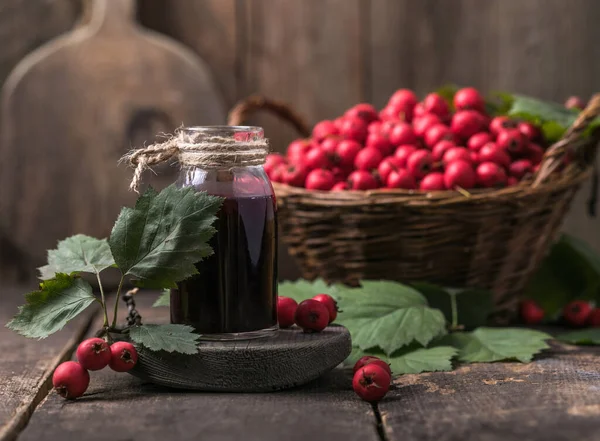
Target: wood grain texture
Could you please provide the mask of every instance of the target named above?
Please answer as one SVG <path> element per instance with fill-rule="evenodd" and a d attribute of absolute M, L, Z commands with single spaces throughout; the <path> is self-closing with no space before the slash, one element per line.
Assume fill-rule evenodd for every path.
<path fill-rule="evenodd" d="M 434 440 L 443 441 L 469 441 L 473 440 L 500 441 L 526 440 L 533 441 L 566 441 L 575 440 L 584 441 L 600 439 L 600 396 L 597 392 L 600 387 L 600 378 L 597 367 L 600 348 L 576 348 L 571 346 L 555 345 L 551 353 L 530 364 L 511 363 L 477 364 L 462 367 L 452 372 L 434 373 L 402 376 L 395 381 L 397 388 L 378 404 L 388 441 L 417 441 Z"/>
<path fill-rule="evenodd" d="M 136 197 L 127 189 L 131 173 L 125 166 L 117 167 L 118 160 L 129 148 L 153 141 L 157 133 L 170 131 L 180 125 L 219 124 L 225 119 L 225 109 L 206 66 L 188 50 L 168 39 L 142 29 L 133 23 L 135 0 L 118 1 L 94 0 L 92 17 L 89 23 L 32 53 L 17 66 L 3 87 L 0 156 L 0 225 L 11 234 L 11 240 L 37 264 L 44 260 L 46 249 L 53 248 L 58 240 L 75 233 L 85 233 L 99 237 L 107 236 L 121 207 L 132 203 Z M 156 169 L 165 172 L 152 182 L 159 187 L 175 180 L 177 168 L 167 166 Z"/>
<path fill-rule="evenodd" d="M 32 290 L 32 286 L 17 286 L 13 287 L 3 287 L 0 293 L 0 369 L 0 441 L 12 441 L 26 424 L 34 409 L 44 398 L 51 388 L 51 376 L 54 369 L 59 363 L 68 359 L 88 327 L 97 309 L 91 308 L 66 326 L 64 330 L 42 341 L 30 340 L 15 333 L 4 326 L 17 311 L 17 306 L 24 303 L 23 294 Z"/>
<path fill-rule="evenodd" d="M 88 393 L 75 402 L 66 402 L 55 394 L 51 394 L 36 411 L 28 425 L 19 437 L 19 441 L 46 439 L 83 439 L 93 441 L 136 439 L 148 441 L 162 441 L 166 439 L 187 440 L 304 441 L 308 440 L 349 441 L 378 441 L 374 415 L 371 406 L 356 397 L 351 388 L 351 379 L 347 372 L 336 369 L 318 380 L 302 387 L 286 391 L 256 394 L 240 393 L 182 392 L 157 386 L 126 374 L 118 374 L 107 369 L 93 373 Z M 168 308 L 149 308 L 159 293 L 142 291 L 136 297 L 137 308 L 147 323 L 156 323 L 168 315 Z M 97 320 L 92 330 L 101 327 L 101 320 Z"/>

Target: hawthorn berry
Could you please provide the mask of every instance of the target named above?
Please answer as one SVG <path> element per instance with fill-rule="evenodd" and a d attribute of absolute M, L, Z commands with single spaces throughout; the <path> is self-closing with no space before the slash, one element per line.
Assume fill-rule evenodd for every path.
<path fill-rule="evenodd" d="M 337 303 L 334 298 L 327 294 L 318 294 L 312 298 L 322 303 L 326 306 L 329 316 L 329 323 L 334 322 L 337 317 L 338 309 Z"/>
<path fill-rule="evenodd" d="M 283 172 L 287 166 L 287 164 L 280 164 L 274 168 L 268 175 L 271 181 L 280 183 L 283 182 Z"/>
<path fill-rule="evenodd" d="M 417 186 L 415 179 L 412 174 L 408 171 L 404 169 L 400 169 L 391 172 L 388 176 L 386 180 L 386 187 L 392 189 L 392 188 L 407 189 L 415 189 Z"/>
<path fill-rule="evenodd" d="M 469 162 L 462 160 L 457 160 L 447 164 L 444 173 L 444 183 L 447 189 L 455 189 L 458 187 L 465 189 L 469 189 L 474 187 L 476 182 L 476 174 Z"/>
<path fill-rule="evenodd" d="M 541 323 L 544 318 L 544 311 L 535 301 L 531 300 L 526 300 L 521 303 L 520 308 L 520 314 L 522 321 L 526 324 L 534 325 Z"/>
<path fill-rule="evenodd" d="M 338 136 L 330 136 L 322 141 L 319 146 L 322 151 L 324 151 L 328 158 L 332 158 L 336 155 L 337 147 L 342 139 Z"/>
<path fill-rule="evenodd" d="M 530 141 L 534 141 L 538 140 L 541 136 L 541 132 L 537 127 L 530 123 L 526 122 L 519 122 L 517 127 L 520 132 L 524 136 Z"/>
<path fill-rule="evenodd" d="M 475 165 L 479 164 L 481 161 L 478 153 L 474 151 L 470 151 L 470 156 L 471 162 Z"/>
<path fill-rule="evenodd" d="M 565 107 L 569 109 L 574 109 L 581 110 L 585 108 L 586 104 L 584 100 L 577 96 L 570 96 L 565 102 Z"/>
<path fill-rule="evenodd" d="M 351 119 L 358 118 L 363 120 L 368 124 L 374 121 L 378 120 L 378 114 L 375 108 L 371 104 L 365 103 L 361 103 L 354 106 L 345 112 L 344 117 Z"/>
<path fill-rule="evenodd" d="M 498 116 L 493 118 L 490 123 L 489 128 L 492 134 L 496 136 L 502 131 L 510 129 L 514 129 L 518 127 L 518 121 L 513 120 L 506 116 Z"/>
<path fill-rule="evenodd" d="M 355 141 L 351 140 L 343 140 L 337 145 L 336 150 L 336 156 L 338 160 L 339 165 L 344 168 L 350 168 L 354 166 L 354 162 L 357 155 L 362 148 L 361 144 Z"/>
<path fill-rule="evenodd" d="M 406 168 L 415 179 L 421 179 L 432 170 L 433 166 L 433 159 L 431 153 L 426 150 L 422 149 L 414 152 L 407 158 Z"/>
<path fill-rule="evenodd" d="M 303 165 L 309 170 L 313 170 L 327 167 L 331 164 L 329 158 L 327 154 L 320 146 L 316 146 L 309 150 L 305 156 Z"/>
<path fill-rule="evenodd" d="M 368 133 L 377 133 L 381 131 L 383 122 L 379 120 L 377 120 L 370 123 L 367 128 Z"/>
<path fill-rule="evenodd" d="M 445 99 L 436 93 L 429 93 L 423 101 L 423 105 L 426 112 L 436 115 L 442 119 L 446 118 L 449 114 L 450 110 L 448 104 Z"/>
<path fill-rule="evenodd" d="M 84 369 L 94 371 L 103 369 L 109 364 L 111 357 L 111 352 L 108 343 L 104 340 L 100 338 L 90 338 L 80 343 L 76 351 L 76 356 L 79 363 Z"/>
<path fill-rule="evenodd" d="M 513 186 L 518 184 L 519 182 L 520 181 L 516 178 L 512 176 L 508 176 L 507 181 L 507 186 Z"/>
<path fill-rule="evenodd" d="M 394 156 L 398 161 L 398 167 L 402 168 L 406 167 L 407 161 L 412 154 L 418 150 L 416 146 L 412 145 L 401 145 L 395 150 Z"/>
<path fill-rule="evenodd" d="M 471 163 L 472 159 L 470 153 L 466 148 L 462 147 L 456 147 L 456 146 L 449 149 L 444 153 L 443 158 L 443 164 L 447 164 L 456 160 L 462 160 Z"/>
<path fill-rule="evenodd" d="M 379 132 L 380 133 L 370 133 L 367 137 L 366 143 L 366 147 L 372 147 L 378 150 L 385 156 L 389 155 L 393 151 L 393 147 L 388 137 Z"/>
<path fill-rule="evenodd" d="M 483 98 L 477 90 L 477 89 L 470 87 L 458 90 L 455 94 L 453 99 L 454 107 L 458 110 L 475 110 L 479 112 L 485 112 L 485 102 Z"/>
<path fill-rule="evenodd" d="M 414 130 L 412 126 L 406 123 L 400 122 L 393 126 L 389 132 L 389 140 L 392 145 L 395 146 L 410 144 L 415 144 L 418 140 Z"/>
<path fill-rule="evenodd" d="M 267 155 L 263 168 L 269 176 L 276 166 L 287 163 L 286 162 L 286 160 L 281 154 L 277 153 L 274 153 Z"/>
<path fill-rule="evenodd" d="M 349 189 L 347 182 L 338 182 L 332 187 L 331 191 L 344 191 Z"/>
<path fill-rule="evenodd" d="M 417 97 L 414 92 L 408 89 L 398 89 L 390 98 L 387 104 L 394 105 L 398 105 L 402 107 L 412 109 L 416 106 L 418 101 Z"/>
<path fill-rule="evenodd" d="M 441 140 L 433 147 L 432 152 L 432 156 L 434 161 L 441 161 L 446 151 L 458 146 L 452 141 L 448 140 Z"/>
<path fill-rule="evenodd" d="M 295 314 L 298 304 L 294 299 L 287 297 L 279 296 L 277 306 L 277 314 L 279 326 L 282 328 L 288 328 L 292 326 L 295 322 Z"/>
<path fill-rule="evenodd" d="M 331 171 L 323 169 L 314 169 L 307 175 L 305 187 L 310 190 L 319 190 L 326 191 L 331 189 L 335 185 L 335 181 L 333 173 Z"/>
<path fill-rule="evenodd" d="M 392 372 L 389 364 L 382 360 L 378 357 L 374 356 L 363 356 L 356 362 L 353 368 L 354 375 L 358 370 L 367 365 L 372 364 L 382 367 L 391 377 Z"/>
<path fill-rule="evenodd" d="M 478 112 L 473 110 L 461 110 L 454 114 L 451 121 L 451 128 L 453 133 L 457 136 L 463 139 L 467 139 L 476 134 L 485 130 L 486 126 L 486 118 Z"/>
<path fill-rule="evenodd" d="M 493 141 L 492 136 L 487 132 L 479 132 L 470 137 L 467 143 L 467 147 L 471 150 L 477 152 L 486 144 Z"/>
<path fill-rule="evenodd" d="M 324 120 L 314 125 L 312 133 L 312 137 L 319 143 L 329 136 L 337 135 L 341 132 L 336 126 L 333 121 L 328 120 Z M 342 126 L 344 125 L 345 121 L 343 121 Z"/>
<path fill-rule="evenodd" d="M 589 315 L 587 325 L 593 327 L 600 327 L 600 308 L 594 308 Z"/>
<path fill-rule="evenodd" d="M 299 187 L 303 187 L 305 183 L 306 178 L 308 171 L 306 167 L 300 163 L 294 165 L 290 165 L 282 170 L 281 175 L 283 182 L 291 186 Z"/>
<path fill-rule="evenodd" d="M 52 381 L 55 391 L 62 397 L 66 399 L 74 399 L 83 395 L 89 386 L 90 377 L 88 371 L 78 363 L 73 361 L 68 361 L 60 364 L 54 371 Z"/>
<path fill-rule="evenodd" d="M 576 300 L 569 303 L 564 307 L 563 312 L 563 316 L 566 322 L 571 325 L 576 327 L 580 327 L 585 325 L 592 311 L 592 307 L 589 302 L 581 300 Z"/>
<path fill-rule="evenodd" d="M 441 119 L 436 115 L 427 113 L 417 118 L 416 116 L 413 122 L 413 130 L 415 134 L 420 137 L 423 137 L 426 131 L 432 126 L 436 124 L 441 123 Z"/>
<path fill-rule="evenodd" d="M 351 190 L 367 190 L 376 189 L 378 186 L 377 181 L 373 175 L 367 171 L 363 170 L 356 170 L 349 175 L 347 182 L 348 188 Z"/>
<path fill-rule="evenodd" d="M 111 360 L 108 367 L 117 372 L 126 372 L 132 369 L 136 364 L 139 357 L 135 348 L 131 343 L 123 341 L 113 343 L 110 347 L 111 351 Z"/>
<path fill-rule="evenodd" d="M 307 139 L 298 139 L 289 144 L 287 151 L 287 158 L 291 161 L 295 161 L 299 159 L 303 159 L 308 151 L 313 147 L 311 141 Z"/>
<path fill-rule="evenodd" d="M 508 155 L 506 151 L 500 148 L 494 143 L 489 143 L 484 146 L 481 149 L 478 153 L 479 161 L 482 162 L 493 162 L 507 168 L 510 166 L 511 160 L 510 156 Z"/>
<path fill-rule="evenodd" d="M 295 323 L 306 332 L 318 332 L 323 330 L 329 324 L 329 313 L 327 308 L 324 303 L 321 302 L 314 299 L 308 299 L 301 302 L 296 309 L 295 318 Z"/>
<path fill-rule="evenodd" d="M 425 134 L 424 139 L 425 143 L 429 148 L 433 148 L 439 141 L 444 140 L 448 140 L 452 141 L 455 140 L 454 134 L 449 127 L 443 124 L 439 123 L 428 128 Z"/>
<path fill-rule="evenodd" d="M 480 186 L 487 188 L 497 188 L 506 186 L 507 180 L 507 176 L 504 168 L 493 162 L 483 162 L 478 165 L 476 170 L 477 182 Z"/>
<path fill-rule="evenodd" d="M 392 171 L 396 171 L 402 168 L 403 166 L 402 160 L 396 157 L 387 157 L 380 163 L 377 169 L 377 172 L 382 182 L 386 182 L 389 175 Z"/>
<path fill-rule="evenodd" d="M 370 402 L 375 402 L 381 400 L 387 393 L 389 389 L 391 381 L 391 377 L 385 369 L 378 365 L 372 363 L 364 366 L 357 370 L 353 377 L 353 388 L 356 394 L 364 400 Z"/>
<path fill-rule="evenodd" d="M 360 143 L 364 142 L 366 138 L 368 133 L 367 128 L 367 123 L 363 120 L 359 118 L 345 118 L 340 127 L 339 132 L 344 139 L 351 139 L 356 141 Z"/>
<path fill-rule="evenodd" d="M 535 165 L 539 164 L 542 160 L 545 152 L 544 151 L 539 145 L 532 143 L 530 143 L 527 147 L 525 154 L 528 159 L 530 160 L 533 165 Z"/>
<path fill-rule="evenodd" d="M 378 149 L 371 147 L 366 147 L 359 151 L 356 156 L 354 161 L 354 165 L 357 170 L 363 170 L 368 171 L 376 169 L 380 163 L 383 159 L 383 155 Z"/>
<path fill-rule="evenodd" d="M 509 167 L 509 175 L 513 176 L 519 180 L 521 180 L 526 174 L 531 173 L 533 165 L 528 159 L 523 159 L 512 162 Z"/>
<path fill-rule="evenodd" d="M 433 172 L 426 175 L 421 181 L 419 187 L 420 190 L 429 191 L 439 191 L 446 190 L 444 179 L 444 174 L 440 172 Z"/>
<path fill-rule="evenodd" d="M 527 138 L 517 129 L 509 129 L 507 130 L 503 130 L 498 133 L 496 140 L 496 145 L 512 154 L 518 154 L 524 152 L 527 146 Z"/>

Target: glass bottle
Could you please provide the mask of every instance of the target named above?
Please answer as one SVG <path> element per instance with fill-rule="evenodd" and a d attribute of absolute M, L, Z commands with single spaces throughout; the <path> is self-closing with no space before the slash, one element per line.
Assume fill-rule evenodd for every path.
<path fill-rule="evenodd" d="M 273 188 L 262 165 L 243 165 L 234 160 L 230 164 L 208 169 L 196 167 L 182 169 L 177 184 L 181 187 L 193 187 L 197 190 L 225 198 L 214 225 L 217 231 L 209 243 L 215 253 L 196 265 L 199 274 L 178 284 L 178 288 L 171 291 L 171 323 L 192 325 L 204 339 L 223 340 L 250 339 L 272 335 L 277 332 L 277 222 L 275 198 Z M 191 142 L 200 143 L 204 140 L 226 139 L 243 143 L 264 140 L 264 131 L 260 127 L 209 126 L 183 128 L 179 134 L 184 143 L 188 137 Z"/>

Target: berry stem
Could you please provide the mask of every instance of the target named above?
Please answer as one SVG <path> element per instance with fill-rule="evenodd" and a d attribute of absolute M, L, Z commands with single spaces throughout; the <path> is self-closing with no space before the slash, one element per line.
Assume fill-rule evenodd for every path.
<path fill-rule="evenodd" d="M 96 275 L 98 283 L 101 296 L 101 301 L 104 317 L 104 321 L 103 326 L 106 327 L 108 326 L 108 317 L 106 304 L 104 291 L 103 288 L 99 274 L 99 272 L 96 272 Z"/>
<path fill-rule="evenodd" d="M 451 329 L 454 330 L 458 329 L 458 311 L 457 306 L 456 293 L 451 292 L 453 293 L 449 293 L 450 297 L 452 318 Z"/>
<path fill-rule="evenodd" d="M 116 328 L 118 315 L 118 308 L 120 297 L 121 292 L 125 277 L 126 276 L 122 275 L 119 283 L 117 291 L 115 304 L 114 309 L 114 313 L 112 325 L 112 328 Z"/>

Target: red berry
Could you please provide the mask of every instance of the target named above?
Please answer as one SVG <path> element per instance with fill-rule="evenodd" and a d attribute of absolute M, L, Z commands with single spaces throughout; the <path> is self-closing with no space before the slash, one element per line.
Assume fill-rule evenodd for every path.
<path fill-rule="evenodd" d="M 335 185 L 335 181 L 333 173 L 331 171 L 322 169 L 313 170 L 307 175 L 305 187 L 310 190 L 321 190 L 326 191 L 331 189 Z"/>
<path fill-rule="evenodd" d="M 409 171 L 402 169 L 396 171 L 392 171 L 387 178 L 386 183 L 386 187 L 392 189 L 392 188 L 407 189 L 416 189 L 417 184 L 414 178 Z"/>
<path fill-rule="evenodd" d="M 522 321 L 526 324 L 534 325 L 541 323 L 544 317 L 544 311 L 535 301 L 531 300 L 526 300 L 521 303 L 520 308 L 520 314 Z"/>
<path fill-rule="evenodd" d="M 413 120 L 413 129 L 415 134 L 420 137 L 423 137 L 426 131 L 432 126 L 436 124 L 441 123 L 441 119 L 437 116 L 433 114 L 427 113 Z"/>
<path fill-rule="evenodd" d="M 360 150 L 357 154 L 355 158 L 354 165 L 357 170 L 364 170 L 369 171 L 377 168 L 380 163 L 383 159 L 383 155 L 378 149 L 371 147 L 365 147 L 364 149 Z"/>
<path fill-rule="evenodd" d="M 366 171 L 362 170 L 358 170 L 351 173 L 348 178 L 347 182 L 349 189 L 354 190 L 369 190 L 374 189 L 378 187 L 377 181 L 374 176 L 370 173 Z"/>
<path fill-rule="evenodd" d="M 595 327 L 600 327 L 600 308 L 594 308 L 590 314 L 588 318 L 588 326 Z"/>
<path fill-rule="evenodd" d="M 389 155 L 393 151 L 393 147 L 387 136 L 386 136 L 381 133 L 370 133 L 367 137 L 366 143 L 366 147 L 372 147 L 378 150 L 385 156 Z"/>
<path fill-rule="evenodd" d="M 305 182 L 308 171 L 306 167 L 300 163 L 296 165 L 290 165 L 283 170 L 282 171 L 282 178 L 283 182 L 289 185 L 299 187 L 303 187 Z"/>
<path fill-rule="evenodd" d="M 584 100 L 579 97 L 575 96 L 570 96 L 565 102 L 565 107 L 569 109 L 574 109 L 581 110 L 585 108 L 586 104 Z"/>
<path fill-rule="evenodd" d="M 317 146 L 308 151 L 304 159 L 304 166 L 309 170 L 319 169 L 322 168 L 326 168 L 330 165 L 330 161 L 325 151 L 319 146 Z"/>
<path fill-rule="evenodd" d="M 446 189 L 444 181 L 444 174 L 440 172 L 432 172 L 425 176 L 421 181 L 419 186 L 420 190 L 429 191 L 441 191 Z"/>
<path fill-rule="evenodd" d="M 520 181 L 516 178 L 512 176 L 508 176 L 507 181 L 507 186 L 513 186 L 518 184 L 519 182 Z"/>
<path fill-rule="evenodd" d="M 412 120 L 413 116 L 413 108 L 400 104 L 388 104 L 379 114 L 380 118 L 385 121 L 397 121 L 408 122 Z"/>
<path fill-rule="evenodd" d="M 300 158 L 304 158 L 307 152 L 313 147 L 311 141 L 308 139 L 298 139 L 289 144 L 287 151 L 287 155 L 288 159 L 294 161 Z"/>
<path fill-rule="evenodd" d="M 393 146 L 397 146 L 407 144 L 415 144 L 417 141 L 417 137 L 413 129 L 410 125 L 406 123 L 401 122 L 396 124 L 395 124 L 389 133 L 389 140 Z"/>
<path fill-rule="evenodd" d="M 421 117 L 427 113 L 423 104 L 424 103 L 417 103 L 413 109 L 413 123 L 416 118 L 420 118 Z"/>
<path fill-rule="evenodd" d="M 513 176 L 519 180 L 521 180 L 526 174 L 531 173 L 533 165 L 530 161 L 525 159 L 523 159 L 512 162 L 509 167 L 509 175 Z"/>
<path fill-rule="evenodd" d="M 542 160 L 544 155 L 544 150 L 540 146 L 536 144 L 530 143 L 527 147 L 526 151 L 526 155 L 534 165 L 535 165 L 539 164 Z"/>
<path fill-rule="evenodd" d="M 76 353 L 77 360 L 84 369 L 94 371 L 102 369 L 108 365 L 111 358 L 111 354 L 109 346 L 107 342 L 100 338 L 91 338 L 82 342 L 78 347 Z"/>
<path fill-rule="evenodd" d="M 391 133 L 396 126 L 402 122 L 396 121 L 385 121 L 383 122 L 382 122 L 380 127 L 379 129 L 380 133 L 389 138 L 391 134 Z"/>
<path fill-rule="evenodd" d="M 112 344 L 110 348 L 111 350 L 111 360 L 109 366 L 111 369 L 117 372 L 125 372 L 130 370 L 137 364 L 138 356 L 136 349 L 130 342 L 120 341 Z"/>
<path fill-rule="evenodd" d="M 347 182 L 338 182 L 332 187 L 331 191 L 344 191 L 349 189 Z"/>
<path fill-rule="evenodd" d="M 413 145 L 400 145 L 396 150 L 393 156 L 399 160 L 398 167 L 402 168 L 406 167 L 407 161 L 412 154 L 417 151 L 417 147 Z"/>
<path fill-rule="evenodd" d="M 342 116 L 335 119 L 333 122 L 334 125 L 338 131 L 339 133 L 339 130 L 345 118 Z"/>
<path fill-rule="evenodd" d="M 326 306 L 329 316 L 329 323 L 332 323 L 337 318 L 338 308 L 337 303 L 334 298 L 327 294 L 319 294 L 315 296 L 314 295 L 313 299 L 322 303 Z"/>
<path fill-rule="evenodd" d="M 267 155 L 265 162 L 263 166 L 264 170 L 268 174 L 269 176 L 276 166 L 287 163 L 286 162 L 286 160 L 281 154 L 277 153 L 274 153 Z"/>
<path fill-rule="evenodd" d="M 52 382 L 56 392 L 65 399 L 74 399 L 83 395 L 89 385 L 90 377 L 88 371 L 78 363 L 73 361 L 67 361 L 59 365 L 54 372 Z"/>
<path fill-rule="evenodd" d="M 567 323 L 573 326 L 580 327 L 585 325 L 591 313 L 592 309 L 591 305 L 586 301 L 581 300 L 577 300 L 569 303 L 564 307 L 563 312 L 563 316 Z"/>
<path fill-rule="evenodd" d="M 494 143 L 489 143 L 484 146 L 481 149 L 478 153 L 479 161 L 484 162 L 493 162 L 502 166 L 505 168 L 509 167 L 511 161 L 510 157 L 506 152 L 506 151 L 500 148 Z"/>
<path fill-rule="evenodd" d="M 382 367 L 391 377 L 392 373 L 391 369 L 388 363 L 375 356 L 363 356 L 356 362 L 353 368 L 354 375 L 358 370 L 367 365 L 372 364 Z"/>
<path fill-rule="evenodd" d="M 453 99 L 454 105 L 457 110 L 475 110 L 481 112 L 485 112 L 485 103 L 483 98 L 475 88 L 469 88 L 464 88 L 457 91 Z"/>
<path fill-rule="evenodd" d="M 467 143 L 467 147 L 471 150 L 477 152 L 486 144 L 493 141 L 492 137 L 489 133 L 485 132 L 477 133 L 470 137 Z"/>
<path fill-rule="evenodd" d="M 423 101 L 423 105 L 426 112 L 434 114 L 438 116 L 443 119 L 447 117 L 450 111 L 448 104 L 444 98 L 439 95 L 435 93 L 431 93 L 427 95 Z"/>
<path fill-rule="evenodd" d="M 501 131 L 516 128 L 518 127 L 518 121 L 512 120 L 506 116 L 497 116 L 491 120 L 489 127 L 490 130 L 496 137 Z"/>
<path fill-rule="evenodd" d="M 446 165 L 446 168 L 444 174 L 444 183 L 447 189 L 455 189 L 456 187 L 460 187 L 464 189 L 469 189 L 475 187 L 476 175 L 470 163 L 462 160 L 457 160 Z"/>
<path fill-rule="evenodd" d="M 316 124 L 313 129 L 312 134 L 313 138 L 319 143 L 329 136 L 338 135 L 340 131 L 332 121 L 328 120 L 324 120 Z M 345 120 L 341 123 L 342 127 L 345 123 Z"/>
<path fill-rule="evenodd" d="M 431 153 L 426 150 L 422 149 L 414 152 L 408 157 L 406 166 L 408 170 L 413 177 L 417 179 L 421 179 L 431 171 L 433 167 L 433 159 Z"/>
<path fill-rule="evenodd" d="M 346 168 L 350 168 L 354 166 L 354 162 L 357 155 L 362 148 L 362 147 L 358 142 L 351 140 L 344 140 L 339 143 L 336 149 L 336 153 L 340 166 Z"/>
<path fill-rule="evenodd" d="M 486 126 L 486 118 L 478 112 L 473 110 L 463 110 L 458 112 L 452 117 L 451 126 L 452 132 L 460 138 L 467 139 L 476 134 L 485 130 Z"/>
<path fill-rule="evenodd" d="M 432 152 L 432 156 L 435 161 L 441 161 L 446 151 L 452 148 L 456 147 L 456 145 L 453 141 L 447 140 L 441 140 L 433 147 Z"/>
<path fill-rule="evenodd" d="M 278 321 L 280 328 L 288 328 L 292 326 L 295 322 L 295 315 L 298 304 L 294 299 L 287 297 L 279 296 L 277 306 L 277 315 Z"/>
<path fill-rule="evenodd" d="M 347 177 L 349 173 L 346 169 L 339 167 L 333 167 L 331 170 L 332 173 L 334 178 L 334 182 L 337 183 L 345 180 Z"/>
<path fill-rule="evenodd" d="M 541 136 L 541 132 L 537 127 L 530 123 L 526 122 L 520 122 L 517 127 L 520 132 L 524 136 L 530 141 L 534 141 L 538 140 Z"/>
<path fill-rule="evenodd" d="M 443 163 L 446 164 L 458 160 L 462 160 L 471 163 L 472 159 L 470 153 L 466 148 L 462 147 L 453 147 L 448 149 L 443 156 Z"/>
<path fill-rule="evenodd" d="M 279 183 L 283 182 L 283 171 L 287 168 L 287 164 L 280 164 L 274 168 L 269 175 L 270 180 L 273 182 L 279 182 Z"/>
<path fill-rule="evenodd" d="M 432 148 L 439 142 L 443 140 L 454 140 L 454 135 L 449 127 L 443 124 L 439 123 L 428 128 L 425 134 L 424 139 L 425 143 L 428 147 Z"/>
<path fill-rule="evenodd" d="M 381 121 L 377 120 L 370 123 L 367 128 L 369 134 L 372 133 L 377 133 L 381 131 L 382 125 L 383 124 Z"/>
<path fill-rule="evenodd" d="M 507 180 L 507 176 L 504 168 L 495 163 L 491 162 L 483 162 L 476 168 L 477 180 L 478 184 L 483 187 L 488 188 L 493 188 L 502 187 L 506 186 Z"/>
<path fill-rule="evenodd" d="M 480 158 L 478 153 L 474 151 L 470 151 L 470 155 L 471 161 L 474 165 L 481 163 Z"/>
<path fill-rule="evenodd" d="M 378 119 L 378 114 L 375 108 L 371 104 L 365 103 L 361 103 L 354 106 L 347 111 L 344 115 L 347 118 L 351 119 L 355 118 L 359 118 L 363 120 L 368 124 Z"/>
<path fill-rule="evenodd" d="M 345 119 L 340 128 L 339 131 L 343 138 L 348 139 L 354 140 L 360 143 L 364 142 L 366 138 L 368 133 L 367 128 L 367 123 L 363 120 L 359 118 L 345 118 Z"/>
<path fill-rule="evenodd" d="M 375 402 L 381 400 L 386 394 L 389 389 L 391 381 L 391 377 L 383 367 L 371 363 L 357 370 L 353 378 L 353 388 L 356 394 L 364 400 L 370 402 Z"/>
<path fill-rule="evenodd" d="M 396 171 L 403 168 L 403 163 L 399 158 L 393 157 L 387 157 L 380 163 L 377 169 L 378 174 L 382 182 L 386 182 L 388 177 L 392 171 Z"/>
<path fill-rule="evenodd" d="M 417 104 L 418 100 L 414 92 L 408 89 L 399 89 L 391 96 L 388 103 L 391 105 L 399 105 L 408 108 L 414 108 Z"/>
<path fill-rule="evenodd" d="M 524 152 L 528 144 L 527 140 L 518 129 L 509 129 L 498 132 L 496 141 L 496 145 L 512 154 L 516 154 Z"/>
<path fill-rule="evenodd" d="M 337 147 L 342 139 L 338 136 L 330 136 L 322 141 L 320 145 L 321 150 L 323 150 L 329 158 L 333 157 L 336 153 Z"/>
<path fill-rule="evenodd" d="M 312 299 L 308 299 L 301 302 L 298 306 L 295 315 L 295 323 L 299 326 L 306 332 L 318 332 L 323 330 L 329 324 L 329 315 L 327 307 L 322 302 Z"/>

